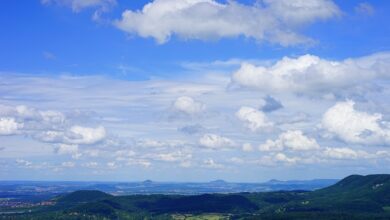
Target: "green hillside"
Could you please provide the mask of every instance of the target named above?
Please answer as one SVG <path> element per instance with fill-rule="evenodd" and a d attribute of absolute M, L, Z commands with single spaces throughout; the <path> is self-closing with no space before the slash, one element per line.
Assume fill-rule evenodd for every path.
<path fill-rule="evenodd" d="M 386 207 L 390 206 L 390 175 L 381 174 L 383 175 L 366 175 L 368 176 L 352 175 L 347 177 L 335 184 L 329 187 L 311 192 L 308 196 L 306 201 L 307 207 L 319 210 L 334 210 L 347 211 L 370 212 L 381 212 Z"/>
<path fill-rule="evenodd" d="M 383 174 L 381 175 L 369 175 L 365 176 L 357 175 L 352 175 L 345 178 L 334 185 L 326 188 L 315 191 L 313 195 L 320 197 L 326 196 L 327 197 L 332 197 L 332 199 L 336 199 L 353 200 L 363 198 L 369 199 L 375 201 L 379 203 L 390 203 L 390 175 Z"/>
<path fill-rule="evenodd" d="M 390 175 L 370 175 L 366 176 L 352 175 L 329 187 L 311 192 L 305 191 L 287 191 L 256 193 L 216 194 L 209 194 L 188 196 L 170 195 L 148 195 L 114 196 L 98 191 L 78 191 L 57 198 L 57 204 L 44 210 L 26 214 L 26 213 L 14 215 L 19 219 L 29 219 L 33 218 L 40 219 L 314 219 L 318 220 L 325 219 L 390 219 Z"/>
<path fill-rule="evenodd" d="M 94 190 L 79 190 L 81 191 L 77 191 L 61 196 L 56 199 L 58 203 L 84 203 L 96 201 L 113 197 L 112 195 L 100 191 Z"/>

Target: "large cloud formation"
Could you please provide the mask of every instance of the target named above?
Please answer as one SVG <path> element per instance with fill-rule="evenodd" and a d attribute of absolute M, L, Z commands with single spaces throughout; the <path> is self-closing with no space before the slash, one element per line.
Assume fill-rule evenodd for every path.
<path fill-rule="evenodd" d="M 349 143 L 368 144 L 377 144 L 390 143 L 390 129 L 387 123 L 382 120 L 382 115 L 378 113 L 372 114 L 357 110 L 354 107 L 355 103 L 351 101 L 337 103 L 332 107 L 327 110 L 323 116 L 322 121 L 322 125 L 325 129 L 334 134 L 339 138 Z"/>
<path fill-rule="evenodd" d="M 0 135 L 6 135 L 21 134 L 30 136 L 40 141 L 52 143 L 77 144 L 83 144 L 88 145 L 95 144 L 102 141 L 106 138 L 106 131 L 103 126 L 91 127 L 82 126 L 70 123 L 62 112 L 50 110 L 40 110 L 22 105 L 14 106 L 0 105 Z"/>
<path fill-rule="evenodd" d="M 255 88 L 267 92 L 295 92 L 299 93 L 310 92 L 331 92 L 335 90 L 341 89 L 362 83 L 369 82 L 377 78 L 388 78 L 389 74 L 387 70 L 390 68 L 390 52 L 375 54 L 357 59 L 347 59 L 343 61 L 334 61 L 328 60 L 312 55 L 305 55 L 295 58 L 284 57 L 271 66 L 258 66 L 248 63 L 243 63 L 240 68 L 232 75 L 232 81 L 241 86 Z"/>
<path fill-rule="evenodd" d="M 298 29 L 303 26 L 319 20 L 325 20 L 339 15 L 340 11 L 336 5 L 330 0 L 308 0 L 304 1 L 296 0 L 265 0 L 254 5 L 247 5 L 232 1 L 225 3 L 220 3 L 214 0 L 156 0 L 145 5 L 142 10 L 137 11 L 127 10 L 123 12 L 121 19 L 113 23 L 120 29 L 131 34 L 137 34 L 142 37 L 152 37 L 159 43 L 164 43 L 168 41 L 173 34 L 185 39 L 199 39 L 204 40 L 243 36 L 261 41 L 266 41 L 286 46 L 312 41 L 306 37 L 299 34 Z"/>

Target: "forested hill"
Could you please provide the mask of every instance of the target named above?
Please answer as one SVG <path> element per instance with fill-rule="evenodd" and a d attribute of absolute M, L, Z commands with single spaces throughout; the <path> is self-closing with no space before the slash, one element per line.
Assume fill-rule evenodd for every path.
<path fill-rule="evenodd" d="M 390 219 L 390 174 L 361 176 L 357 175 L 349 176 L 329 187 L 313 191 L 284 191 L 253 193 L 215 194 L 209 194 L 188 196 L 180 195 L 146 195 L 114 196 L 98 191 L 77 191 L 69 194 L 54 198 L 56 204 L 46 209 L 41 209 L 31 213 L 16 214 L 12 217 L 29 219 L 35 217 L 42 219 L 84 219 L 92 218 L 101 219 L 105 218 L 112 219 L 143 219 L 147 217 L 151 219 L 184 219 L 177 216 L 191 216 L 195 218 L 197 216 L 212 215 L 221 217 L 216 219 L 335 219 Z"/>

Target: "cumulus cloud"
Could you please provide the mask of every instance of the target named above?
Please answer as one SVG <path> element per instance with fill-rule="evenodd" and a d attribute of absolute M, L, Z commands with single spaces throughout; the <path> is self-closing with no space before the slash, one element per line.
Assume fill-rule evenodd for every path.
<path fill-rule="evenodd" d="M 284 57 L 273 65 L 269 66 L 258 66 L 248 63 L 243 63 L 240 68 L 232 76 L 232 81 L 240 86 L 258 89 L 269 93 L 278 92 L 319 92 L 323 91 L 330 92 L 334 90 L 343 89 L 362 83 L 366 83 L 378 78 L 389 78 L 390 74 L 387 70 L 390 68 L 390 53 L 379 53 L 357 59 L 347 59 L 343 61 L 334 61 L 323 59 L 317 56 L 311 55 L 305 55 L 295 58 Z"/>
<path fill-rule="evenodd" d="M 288 163 L 290 164 L 294 164 L 298 162 L 299 160 L 299 158 L 295 157 L 289 157 L 282 153 L 277 153 L 274 157 L 275 161 L 280 162 Z"/>
<path fill-rule="evenodd" d="M 256 109 L 250 107 L 242 106 L 236 113 L 236 117 L 245 124 L 245 126 L 254 132 L 263 129 L 269 128 L 273 126 L 273 123 L 269 121 L 265 114 L 262 112 Z"/>
<path fill-rule="evenodd" d="M 387 123 L 382 120 L 382 115 L 378 113 L 371 114 L 361 111 L 355 109 L 354 106 L 356 104 L 352 101 L 346 101 L 344 102 L 339 102 L 327 110 L 323 116 L 322 121 L 322 125 L 324 129 L 335 135 L 339 138 L 345 141 L 350 143 L 369 144 L 377 144 L 390 143 L 390 129 Z"/>
<path fill-rule="evenodd" d="M 219 149 L 228 148 L 234 146 L 234 142 L 228 138 L 214 134 L 204 134 L 199 140 L 199 144 L 203 147 L 211 149 Z"/>
<path fill-rule="evenodd" d="M 304 161 L 302 158 L 291 156 L 289 156 L 283 153 L 279 152 L 279 153 L 268 155 L 263 156 L 259 159 L 254 161 L 248 161 L 245 163 L 250 163 L 257 164 L 262 166 L 273 167 L 278 166 L 281 164 L 290 166 L 291 165 L 295 165 Z"/>
<path fill-rule="evenodd" d="M 265 143 L 260 145 L 259 148 L 260 151 L 281 151 L 286 148 L 290 150 L 297 151 L 303 151 L 314 150 L 319 149 L 320 146 L 314 138 L 310 138 L 304 135 L 302 131 L 298 130 L 289 130 L 279 135 L 278 139 L 274 140 L 272 140 L 268 139 Z"/>
<path fill-rule="evenodd" d="M 103 126 L 99 126 L 95 128 L 93 127 L 85 127 L 76 125 L 69 128 L 64 128 L 61 130 L 54 130 L 40 131 L 34 134 L 34 138 L 44 142 L 56 143 L 75 144 L 81 144 L 90 145 L 98 143 L 103 141 L 106 137 L 106 131 Z"/>
<path fill-rule="evenodd" d="M 344 147 L 342 148 L 331 148 L 327 147 L 323 152 L 323 156 L 334 159 L 356 159 L 367 158 L 371 157 L 370 154 L 365 151 L 360 150 L 356 150 L 349 148 Z"/>
<path fill-rule="evenodd" d="M 68 142 L 76 144 L 94 144 L 99 142 L 103 140 L 106 136 L 106 131 L 104 127 L 103 126 L 99 126 L 95 128 L 78 126 L 72 126 L 69 130 L 71 134 L 67 137 L 66 138 Z"/>
<path fill-rule="evenodd" d="M 38 110 L 34 108 L 28 107 L 24 105 L 12 106 L 0 105 L 0 116 L 14 117 L 15 118 L 22 120 L 38 121 L 42 123 L 60 124 L 64 122 L 66 120 L 66 116 L 62 113 L 58 111 L 48 110 Z"/>
<path fill-rule="evenodd" d="M 173 107 L 176 111 L 184 113 L 188 115 L 195 115 L 200 113 L 204 111 L 205 109 L 205 105 L 202 103 L 193 99 L 193 98 L 186 96 L 182 96 L 178 98 L 177 98 L 173 104 Z"/>
<path fill-rule="evenodd" d="M 12 135 L 18 133 L 18 129 L 23 127 L 23 123 L 18 123 L 14 118 L 10 118 L 6 117 L 4 118 L 0 118 L 0 135 Z"/>
<path fill-rule="evenodd" d="M 159 43 L 164 43 L 168 41 L 172 35 L 187 39 L 199 39 L 204 40 L 243 36 L 261 41 L 267 41 L 280 44 L 285 46 L 290 45 L 309 42 L 308 38 L 299 34 L 298 29 L 303 26 L 319 20 L 325 20 L 339 15 L 340 11 L 337 6 L 330 0 L 308 0 L 304 1 L 292 0 L 264 0 L 263 4 L 247 5 L 234 1 L 229 1 L 225 3 L 221 3 L 214 0 L 155 0 L 144 6 L 142 10 L 135 11 L 131 10 L 124 11 L 121 19 L 114 22 L 115 26 L 124 31 L 131 34 L 136 34 L 142 37 L 152 37 Z"/>
<path fill-rule="evenodd" d="M 38 133 L 42 133 L 48 132 L 47 137 L 48 136 L 51 136 L 52 139 L 55 134 L 47 131 L 51 130 L 55 130 L 60 129 L 64 124 L 66 117 L 63 113 L 57 111 L 49 110 L 45 110 L 43 111 L 28 107 L 23 105 L 13 106 L 0 105 L 0 116 L 1 124 L 3 124 L 3 127 L 0 126 L 4 131 L 8 129 L 8 133 L 16 133 L 16 129 L 21 134 L 31 134 L 34 136 L 42 136 Z"/>

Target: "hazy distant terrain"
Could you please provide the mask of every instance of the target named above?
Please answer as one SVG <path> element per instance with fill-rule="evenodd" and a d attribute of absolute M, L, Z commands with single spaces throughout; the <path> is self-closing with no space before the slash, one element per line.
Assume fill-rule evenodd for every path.
<path fill-rule="evenodd" d="M 271 192 L 210 193 L 193 195 L 152 194 L 117 196 L 96 190 L 81 190 L 56 196 L 39 205 L 28 207 L 2 207 L 1 218 L 22 219 L 148 219 L 390 219 L 390 175 L 382 175 L 370 175 L 366 176 L 352 175 L 330 186 L 312 191 L 300 190 L 278 190 Z M 286 182 L 272 181 L 265 183 L 276 188 L 284 184 L 288 187 L 299 183 L 308 187 L 308 185 L 325 181 L 317 180 L 313 181 L 298 181 Z M 227 188 L 234 184 L 221 181 L 206 183 L 197 183 L 198 186 L 208 186 L 212 189 L 217 186 Z M 152 185 L 170 185 L 166 183 L 155 183 L 148 181 L 137 185 L 152 188 Z M 243 183 L 243 189 L 247 189 Z"/>
<path fill-rule="evenodd" d="M 187 195 L 209 193 L 224 193 L 247 192 L 260 192 L 284 190 L 314 190 L 328 186 L 338 181 L 334 179 L 314 179 L 316 180 L 290 181 L 271 180 L 263 183 L 233 183 L 220 180 L 202 183 L 156 182 L 149 180 L 141 182 L 131 182 L 127 183 L 123 182 L 43 182 L 21 181 L 0 181 L 0 198 L 7 198 L 31 200 L 38 200 L 44 198 L 48 198 L 57 195 L 78 190 L 97 190 L 116 195 L 145 194 L 174 194 Z"/>

